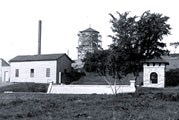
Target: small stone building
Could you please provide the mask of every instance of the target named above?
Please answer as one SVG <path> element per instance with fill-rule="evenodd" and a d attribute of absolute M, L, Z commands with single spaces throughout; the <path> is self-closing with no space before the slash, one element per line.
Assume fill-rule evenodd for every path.
<path fill-rule="evenodd" d="M 149 60 L 145 62 L 144 61 L 143 68 L 143 87 L 148 87 L 163 88 L 165 87 L 165 73 L 166 65 L 168 65 L 170 64 L 161 58 L 155 58 L 150 60 Z"/>
<path fill-rule="evenodd" d="M 27 82 L 44 83 L 52 82 L 55 83 L 61 83 L 62 73 L 69 72 L 71 71 L 71 66 L 72 60 L 65 54 L 45 54 L 41 55 L 31 55 L 17 56 L 9 61 L 11 67 L 10 68 L 11 72 L 10 77 L 10 82 Z"/>

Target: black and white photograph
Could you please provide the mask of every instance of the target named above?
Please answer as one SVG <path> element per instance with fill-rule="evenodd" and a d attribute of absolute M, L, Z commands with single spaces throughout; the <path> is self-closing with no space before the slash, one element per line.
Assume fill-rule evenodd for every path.
<path fill-rule="evenodd" d="M 179 120 L 179 13 L 178 0 L 79 0 L 0 0 L 0 120 Z"/>

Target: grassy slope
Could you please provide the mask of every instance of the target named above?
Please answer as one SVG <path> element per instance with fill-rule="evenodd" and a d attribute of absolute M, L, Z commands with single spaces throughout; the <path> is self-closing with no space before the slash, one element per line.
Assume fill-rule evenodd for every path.
<path fill-rule="evenodd" d="M 26 93 L 22 94 L 18 93 L 8 94 L 0 93 L 0 119 L 8 119 L 19 120 L 23 119 L 30 120 L 73 120 L 84 120 L 88 119 L 97 120 L 102 120 L 100 119 L 109 120 L 117 119 L 126 120 L 130 120 L 134 119 L 141 120 L 154 120 L 175 119 L 179 119 L 179 87 L 175 88 L 159 89 L 149 89 L 143 88 L 139 88 L 135 94 L 120 94 L 116 96 L 108 95 L 54 95 L 46 94 Z"/>
<path fill-rule="evenodd" d="M 74 81 L 74 82 L 70 84 L 74 84 L 89 85 L 108 85 L 104 78 L 105 77 L 100 76 L 96 73 L 88 73 L 87 71 L 86 76 L 82 76 L 78 81 Z M 133 76 L 129 75 L 127 76 L 119 81 L 118 82 L 117 80 L 118 84 L 122 84 L 126 85 L 124 84 L 129 84 L 129 81 L 133 78 L 131 77 Z M 140 84 L 142 82 L 142 78 L 143 76 L 141 72 L 137 80 L 137 84 Z M 108 76 L 106 76 L 107 80 L 109 80 L 112 84 L 114 83 L 114 79 L 112 77 Z"/>
<path fill-rule="evenodd" d="M 74 81 L 74 82 L 70 84 L 74 84 L 89 85 L 103 85 L 107 84 L 102 76 L 100 76 L 96 73 L 90 73 L 86 72 L 86 76 L 82 76 L 78 81 Z"/>

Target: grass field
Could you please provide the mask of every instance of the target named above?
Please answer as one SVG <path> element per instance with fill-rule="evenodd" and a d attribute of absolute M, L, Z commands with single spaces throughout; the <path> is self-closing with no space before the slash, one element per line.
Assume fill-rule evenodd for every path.
<path fill-rule="evenodd" d="M 137 89 L 137 93 L 125 94 L 118 94 L 117 96 L 109 95 L 59 95 L 31 93 L 0 93 L 0 120 L 6 119 L 9 120 L 69 120 L 127 120 L 175 120 L 179 119 L 179 87 L 174 87 L 176 88 L 155 89 L 141 88 Z"/>

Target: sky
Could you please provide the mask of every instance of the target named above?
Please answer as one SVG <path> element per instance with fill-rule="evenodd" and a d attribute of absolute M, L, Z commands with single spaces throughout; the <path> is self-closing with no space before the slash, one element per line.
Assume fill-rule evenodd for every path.
<path fill-rule="evenodd" d="M 102 37 L 102 46 L 105 50 L 112 41 L 108 36 L 113 34 L 111 31 L 111 26 L 109 13 L 116 14 L 116 11 L 123 13 L 129 10 L 131 16 L 135 15 L 140 16 L 144 12 L 151 9 L 151 13 L 160 13 L 171 18 L 168 21 L 172 28 L 170 36 L 164 37 L 164 42 L 168 44 L 167 48 L 172 52 L 175 50 L 169 46 L 169 43 L 179 41 L 179 34 L 177 34 L 179 30 L 179 14 L 176 12 L 179 11 L 178 0 L 0 0 L 0 57 L 7 61 L 18 55 L 33 55 L 37 54 L 38 48 L 38 21 L 42 19 L 42 54 L 63 53 L 68 53 L 69 50 L 69 56 L 73 59 L 77 59 L 77 52 L 78 38 L 77 34 L 81 31 L 86 29 L 90 27 L 100 32 L 100 34 Z"/>

